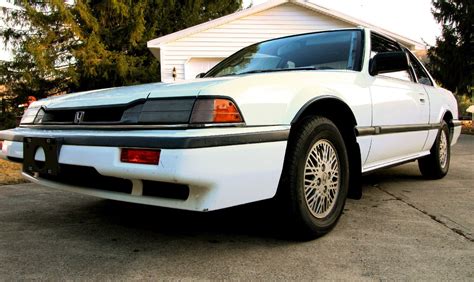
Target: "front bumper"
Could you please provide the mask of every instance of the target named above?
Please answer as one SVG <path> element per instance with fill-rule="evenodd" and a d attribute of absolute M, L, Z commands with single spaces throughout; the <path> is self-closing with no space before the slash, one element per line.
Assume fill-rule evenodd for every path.
<path fill-rule="evenodd" d="M 54 188 L 105 198 L 130 202 L 189 210 L 204 211 L 219 209 L 270 198 L 275 195 L 281 175 L 289 130 L 288 126 L 270 126 L 272 127 L 215 128 L 184 130 L 142 130 L 120 131 L 77 130 L 44 130 L 23 128 L 0 132 L 0 140 L 5 140 L 0 154 L 1 158 L 21 161 L 23 157 L 23 137 L 36 137 L 61 138 L 62 142 L 59 157 L 59 164 L 94 168 L 100 175 L 129 180 L 133 183 L 132 193 L 127 194 L 101 189 L 93 189 L 74 185 L 74 180 L 70 185 L 43 178 L 37 175 L 24 174 L 25 178 L 33 182 Z M 183 200 L 146 196 L 142 194 L 144 180 L 185 185 L 189 187 L 189 196 Z M 122 147 L 162 149 L 158 166 L 124 163 L 119 160 Z M 44 154 L 37 152 L 35 160 L 44 161 Z"/>

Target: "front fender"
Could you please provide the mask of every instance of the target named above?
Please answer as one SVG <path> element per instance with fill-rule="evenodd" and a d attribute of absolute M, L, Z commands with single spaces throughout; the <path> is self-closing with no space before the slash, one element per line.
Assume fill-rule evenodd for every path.
<path fill-rule="evenodd" d="M 355 115 L 358 124 L 367 126 L 371 124 L 371 104 L 369 88 L 364 85 L 363 73 L 351 71 L 294 71 L 290 72 L 266 73 L 248 75 L 225 81 L 220 84 L 208 87 L 202 90 L 198 95 L 218 95 L 230 96 L 235 100 L 241 111 L 248 126 L 279 125 L 290 125 L 293 120 L 300 110 L 309 102 L 327 97 L 331 97 L 341 100 L 349 106 Z"/>

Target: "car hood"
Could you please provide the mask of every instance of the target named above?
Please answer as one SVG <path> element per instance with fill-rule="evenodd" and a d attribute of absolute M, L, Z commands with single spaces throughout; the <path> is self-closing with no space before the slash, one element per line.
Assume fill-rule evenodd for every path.
<path fill-rule="evenodd" d="M 265 96 L 271 95 L 273 104 L 278 96 L 284 105 L 291 97 L 288 93 L 298 92 L 305 88 L 323 87 L 327 88 L 340 87 L 342 81 L 352 82 L 357 72 L 349 71 L 290 71 L 284 72 L 264 73 L 232 76 L 216 78 L 206 78 L 180 82 L 168 83 L 155 83 L 132 86 L 104 89 L 65 95 L 50 98 L 34 103 L 49 108 L 69 108 L 90 107 L 108 105 L 124 105 L 135 101 L 154 98 L 193 97 L 211 95 L 228 96 L 234 99 L 239 103 L 251 96 L 258 94 Z"/>
<path fill-rule="evenodd" d="M 220 78 L 171 83 L 154 83 L 132 86 L 120 87 L 81 92 L 52 97 L 41 100 L 35 104 L 40 104 L 49 108 L 63 108 L 90 107 L 108 105 L 124 105 L 139 100 L 150 98 L 181 97 L 189 97 L 196 96 L 204 89 L 212 85 L 221 83 L 232 78 Z"/>

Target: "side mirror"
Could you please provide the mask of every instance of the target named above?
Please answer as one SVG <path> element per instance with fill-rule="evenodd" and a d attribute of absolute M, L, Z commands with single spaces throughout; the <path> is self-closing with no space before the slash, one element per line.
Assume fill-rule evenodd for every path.
<path fill-rule="evenodd" d="M 370 61 L 369 70 L 370 75 L 374 76 L 380 74 L 408 70 L 409 68 L 408 58 L 405 52 L 401 51 L 395 52 L 384 52 L 376 54 Z"/>
<path fill-rule="evenodd" d="M 199 73 L 196 77 L 196 78 L 200 78 L 204 77 L 206 73 Z"/>

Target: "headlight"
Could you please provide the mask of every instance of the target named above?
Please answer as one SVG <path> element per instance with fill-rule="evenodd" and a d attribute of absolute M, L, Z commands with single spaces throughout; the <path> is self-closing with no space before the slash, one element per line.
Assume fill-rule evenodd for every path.
<path fill-rule="evenodd" d="M 238 125 L 244 123 L 243 118 L 236 104 L 230 98 L 224 97 L 208 97 L 191 98 L 153 99 L 148 100 L 143 104 L 137 105 L 126 110 L 122 116 L 121 123 L 128 124 L 189 124 L 193 127 L 197 127 L 215 125 L 228 125 L 233 124 Z M 41 116 L 41 110 L 36 120 Z"/>

